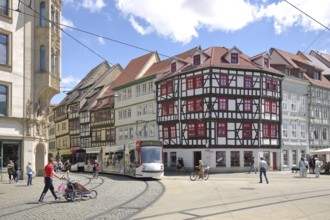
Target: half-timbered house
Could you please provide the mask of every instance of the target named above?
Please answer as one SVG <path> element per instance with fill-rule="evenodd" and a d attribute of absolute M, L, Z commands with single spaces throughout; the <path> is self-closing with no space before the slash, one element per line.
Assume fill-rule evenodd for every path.
<path fill-rule="evenodd" d="M 157 121 L 159 125 L 159 137 L 164 143 L 164 151 L 165 161 L 168 161 L 168 166 L 175 166 L 178 157 L 183 158 L 186 166 L 191 168 L 199 164 L 197 160 L 201 159 L 215 169 L 226 171 L 237 171 L 246 170 L 251 161 L 252 157 L 258 158 L 263 155 L 273 168 L 278 169 L 280 150 L 280 126 L 281 82 L 284 75 L 270 67 L 269 55 L 257 56 L 253 61 L 236 47 L 229 49 L 222 47 L 211 47 L 205 50 L 197 46 L 185 59 L 174 57 L 171 61 L 171 71 L 161 76 L 156 83 L 157 93 Z"/>

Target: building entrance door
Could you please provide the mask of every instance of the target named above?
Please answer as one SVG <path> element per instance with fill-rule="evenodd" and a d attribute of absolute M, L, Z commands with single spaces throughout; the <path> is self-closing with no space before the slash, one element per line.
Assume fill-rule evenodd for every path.
<path fill-rule="evenodd" d="M 7 165 L 9 160 L 11 160 L 16 161 L 19 165 L 20 163 L 19 144 L 17 143 L 10 143 L 0 142 L 0 163 L 1 161 L 0 167 L 1 171 L 7 171 Z"/>
<path fill-rule="evenodd" d="M 274 152 L 272 153 L 273 157 L 273 170 L 277 170 L 277 163 L 276 165 L 277 160 L 276 153 Z"/>
<path fill-rule="evenodd" d="M 201 160 L 202 156 L 201 158 L 202 154 L 201 151 L 194 151 L 194 167 L 199 166 L 199 160 Z"/>

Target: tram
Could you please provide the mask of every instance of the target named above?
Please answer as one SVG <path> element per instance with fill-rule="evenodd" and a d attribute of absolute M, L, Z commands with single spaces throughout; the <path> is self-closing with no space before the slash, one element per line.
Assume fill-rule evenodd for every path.
<path fill-rule="evenodd" d="M 78 163 L 72 165 L 71 170 L 74 171 L 81 171 L 92 172 L 92 168 L 95 160 L 97 160 L 101 168 L 100 172 L 118 174 L 130 176 L 138 178 L 160 178 L 164 175 L 163 152 L 163 147 L 162 142 L 153 140 L 136 140 L 125 145 L 105 146 L 98 148 L 87 148 L 79 152 L 83 153 L 80 155 L 83 159 L 76 162 Z"/>

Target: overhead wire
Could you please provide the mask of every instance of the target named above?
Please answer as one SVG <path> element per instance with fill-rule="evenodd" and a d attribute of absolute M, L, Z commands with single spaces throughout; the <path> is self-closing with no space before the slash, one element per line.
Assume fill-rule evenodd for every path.
<path fill-rule="evenodd" d="M 283 1 L 285 2 L 294 8 L 299 11 L 306 16 L 320 25 L 325 28 L 316 38 L 312 41 L 304 51 L 305 52 L 310 48 L 312 44 L 314 44 L 315 41 L 316 43 L 316 39 L 317 41 L 326 30 L 330 31 L 330 25 L 328 26 L 325 25 L 316 19 L 299 8 L 293 4 L 286 0 Z"/>

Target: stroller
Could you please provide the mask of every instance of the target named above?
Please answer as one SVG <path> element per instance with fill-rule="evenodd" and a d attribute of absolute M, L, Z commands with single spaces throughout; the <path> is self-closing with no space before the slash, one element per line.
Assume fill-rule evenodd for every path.
<path fill-rule="evenodd" d="M 80 182 L 76 179 L 72 179 L 66 178 L 64 176 L 60 179 L 64 181 L 59 185 L 58 189 L 58 193 L 62 196 L 68 201 L 79 201 L 83 198 L 89 198 L 93 199 L 97 197 L 97 191 L 93 190 L 88 190 L 86 187 L 79 183 Z"/>

